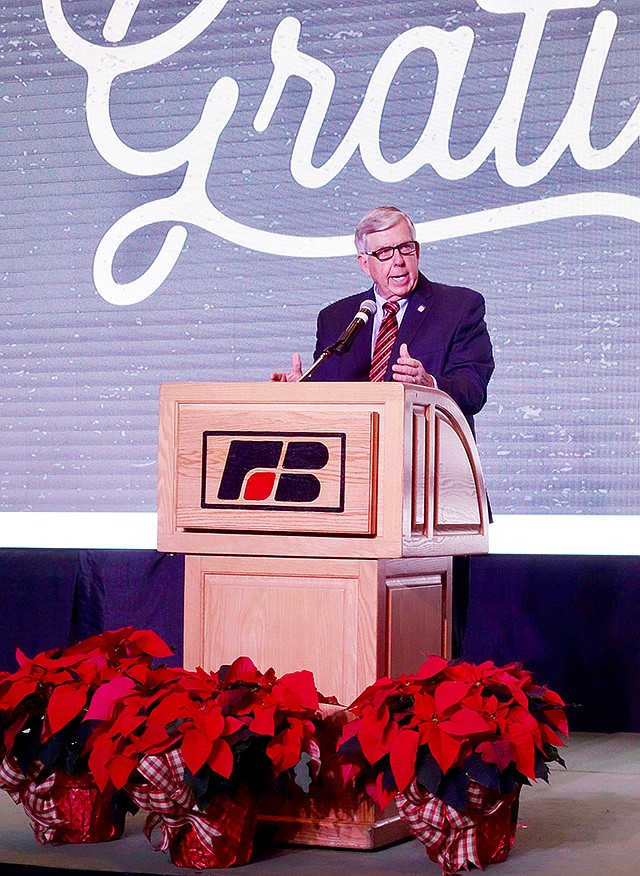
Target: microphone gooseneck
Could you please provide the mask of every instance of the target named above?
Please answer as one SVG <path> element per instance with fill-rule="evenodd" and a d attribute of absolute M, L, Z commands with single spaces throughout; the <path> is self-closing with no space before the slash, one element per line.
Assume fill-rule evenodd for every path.
<path fill-rule="evenodd" d="M 299 381 L 305 381 L 316 369 L 322 362 L 335 353 L 341 355 L 347 352 L 350 348 L 356 336 L 366 324 L 371 316 L 375 314 L 377 309 L 377 305 L 375 301 L 369 299 L 362 302 L 359 310 L 351 322 L 336 341 L 327 347 L 305 372 L 300 376 Z"/>
<path fill-rule="evenodd" d="M 373 300 L 366 300 L 361 303 L 359 311 L 337 340 L 328 348 L 333 353 L 341 355 L 347 352 L 351 347 L 357 335 L 367 323 L 370 317 L 374 315 L 377 309 L 377 303 Z"/>

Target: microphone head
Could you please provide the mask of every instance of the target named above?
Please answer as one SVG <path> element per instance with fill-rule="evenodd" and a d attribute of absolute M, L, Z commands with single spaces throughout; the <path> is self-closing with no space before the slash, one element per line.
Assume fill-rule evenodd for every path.
<path fill-rule="evenodd" d="M 366 314 L 367 318 L 371 317 L 376 313 L 377 309 L 377 305 L 375 300 L 366 300 L 361 303 L 360 308 L 360 312 Z"/>

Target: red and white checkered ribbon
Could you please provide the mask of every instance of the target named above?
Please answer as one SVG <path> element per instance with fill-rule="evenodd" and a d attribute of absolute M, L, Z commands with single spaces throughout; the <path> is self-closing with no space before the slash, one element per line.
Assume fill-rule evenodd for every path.
<path fill-rule="evenodd" d="M 0 789 L 4 790 L 9 794 L 16 804 L 20 804 L 20 788 L 27 779 L 16 763 L 6 756 L 0 764 Z"/>
<path fill-rule="evenodd" d="M 197 810 L 194 796 L 184 781 L 185 762 L 180 749 L 175 749 L 159 755 L 147 755 L 142 757 L 137 769 L 145 781 L 141 783 L 132 783 L 127 786 L 127 791 L 137 806 L 150 812 L 145 824 L 144 831 L 147 838 L 154 849 L 166 851 L 183 826 L 190 824 L 204 844 L 210 844 L 213 837 L 220 837 L 221 833 L 214 824 Z M 161 840 L 159 844 L 154 844 L 152 835 L 157 826 L 161 827 Z"/>
<path fill-rule="evenodd" d="M 16 804 L 22 804 L 26 814 L 30 821 L 37 840 L 42 843 L 52 842 L 56 835 L 56 828 L 65 824 L 65 819 L 59 816 L 57 805 L 53 798 L 52 791 L 56 778 L 55 774 L 50 775 L 46 780 L 39 784 L 24 774 L 15 762 L 6 756 L 0 765 L 0 788 L 7 791 Z"/>
<path fill-rule="evenodd" d="M 434 796 L 418 789 L 414 781 L 405 794 L 400 793 L 396 795 L 396 802 L 399 812 L 407 821 L 412 832 L 432 853 L 428 856 L 440 866 L 445 876 L 452 876 L 470 865 L 483 869 L 477 853 L 476 832 L 477 820 L 453 808 Z M 471 784 L 466 798 L 470 810 L 485 817 L 493 813 L 502 804 L 499 800 L 495 805 L 486 806 L 484 789 L 476 784 Z"/>
<path fill-rule="evenodd" d="M 376 340 L 373 354 L 369 377 L 370 382 L 379 382 L 383 381 L 386 373 L 392 349 L 396 339 L 398 328 L 398 324 L 396 315 L 399 309 L 399 304 L 397 300 L 388 300 L 383 306 L 384 314 Z"/>

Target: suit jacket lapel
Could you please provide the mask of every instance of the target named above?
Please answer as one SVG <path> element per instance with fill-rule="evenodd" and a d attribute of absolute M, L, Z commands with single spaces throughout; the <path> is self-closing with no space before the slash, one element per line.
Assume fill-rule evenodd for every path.
<path fill-rule="evenodd" d="M 366 326 L 360 332 L 356 338 L 350 350 L 343 357 L 335 357 L 341 360 L 339 367 L 347 376 L 342 379 L 364 380 L 368 374 L 371 362 L 371 351 L 373 324 L 373 318 L 370 318 Z M 363 301 L 374 298 L 372 286 L 368 291 L 363 294 L 351 312 L 345 315 L 345 327 L 354 317 Z"/>

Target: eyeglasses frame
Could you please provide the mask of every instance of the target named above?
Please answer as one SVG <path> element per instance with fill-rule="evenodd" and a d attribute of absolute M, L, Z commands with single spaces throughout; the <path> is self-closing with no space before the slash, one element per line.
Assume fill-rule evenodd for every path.
<path fill-rule="evenodd" d="M 419 245 L 417 241 L 413 240 L 405 241 L 395 246 L 384 246 L 375 251 L 365 251 L 366 256 L 374 256 L 377 260 L 382 262 L 392 260 L 395 251 L 404 256 L 407 255 L 412 255 L 416 253 Z M 412 251 L 405 253 L 400 252 L 401 248 L 408 245 L 412 245 L 413 247 Z M 381 258 L 379 253 L 385 250 L 391 250 L 390 255 L 385 258 Z"/>

